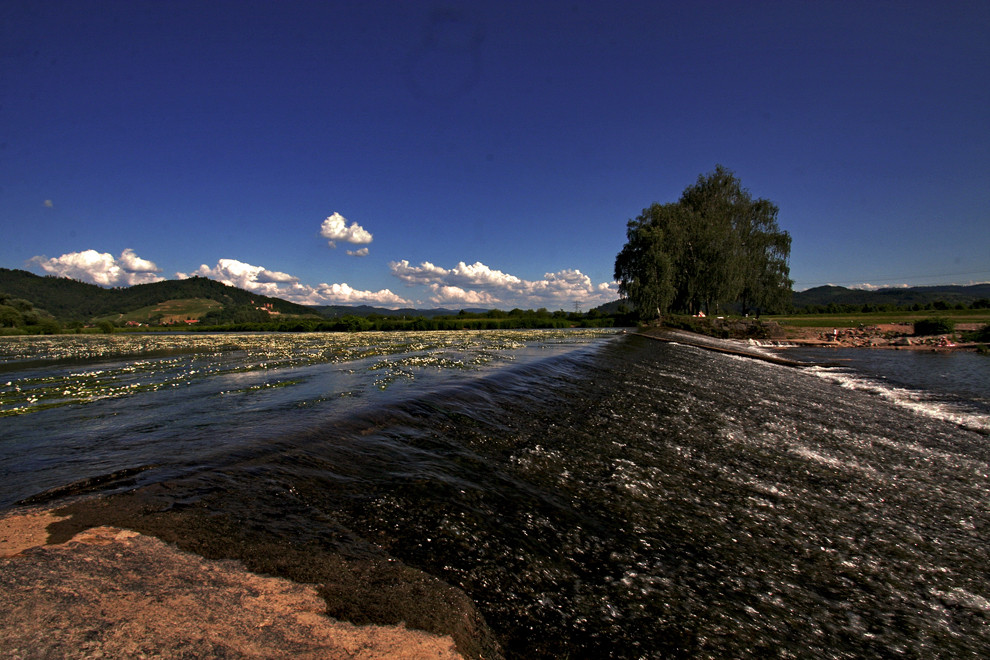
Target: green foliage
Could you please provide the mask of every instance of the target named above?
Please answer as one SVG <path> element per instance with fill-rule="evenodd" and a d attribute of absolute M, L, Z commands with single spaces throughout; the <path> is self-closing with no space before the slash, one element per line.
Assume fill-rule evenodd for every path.
<path fill-rule="evenodd" d="M 974 331 L 963 333 L 964 340 L 970 342 L 990 342 L 990 324 L 986 324 L 981 328 Z"/>
<path fill-rule="evenodd" d="M 41 318 L 37 324 L 32 327 L 39 334 L 47 335 L 56 334 L 60 334 L 62 331 L 62 325 L 54 319 L 50 317 L 44 317 L 46 318 Z"/>
<path fill-rule="evenodd" d="M 0 327 L 16 327 L 24 325 L 24 321 L 21 312 L 11 305 L 0 304 Z"/>
<path fill-rule="evenodd" d="M 53 334 L 61 332 L 61 325 L 45 311 L 36 309 L 30 301 L 13 297 L 5 293 L 0 293 L 0 328 L 18 328 L 29 334 Z"/>
<path fill-rule="evenodd" d="M 616 257 L 614 275 L 619 282 L 619 293 L 632 301 L 643 317 L 661 316 L 671 305 L 677 292 L 675 288 L 675 263 L 669 251 L 669 246 L 677 241 L 678 234 L 688 221 L 683 208 L 677 204 L 653 205 L 643 211 L 641 215 L 627 224 L 627 243 Z"/>
<path fill-rule="evenodd" d="M 714 172 L 699 176 L 695 184 L 686 188 L 678 202 L 663 205 L 655 203 L 627 224 L 627 243 L 616 257 L 615 274 L 620 293 L 634 304 L 642 319 L 656 318 L 672 310 L 693 313 L 716 310 L 729 304 L 740 303 L 743 312 L 782 309 L 789 304 L 791 292 L 788 263 L 791 237 L 777 225 L 778 206 L 767 200 L 754 199 L 731 172 L 719 165 Z"/>
<path fill-rule="evenodd" d="M 105 334 L 110 334 L 114 333 L 116 328 L 110 321 L 106 320 L 101 320 L 97 325 L 98 330 Z"/>
<path fill-rule="evenodd" d="M 943 317 L 934 317 L 926 319 L 920 320 L 914 323 L 914 334 L 917 336 L 923 336 L 947 334 L 952 333 L 955 327 L 955 322 L 950 319 Z"/>
<path fill-rule="evenodd" d="M 268 312 L 251 305 L 226 305 L 222 309 L 210 312 L 201 319 L 201 323 L 205 325 L 218 325 L 233 324 L 256 323 L 266 323 L 271 320 L 271 316 Z"/>

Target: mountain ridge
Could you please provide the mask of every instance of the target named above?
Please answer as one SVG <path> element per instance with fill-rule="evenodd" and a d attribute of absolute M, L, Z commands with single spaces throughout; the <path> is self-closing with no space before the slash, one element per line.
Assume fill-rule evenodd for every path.
<path fill-rule="evenodd" d="M 990 299 L 990 282 L 970 285 L 936 285 L 912 287 L 892 287 L 873 290 L 854 289 L 833 285 L 826 285 L 792 293 L 792 304 L 798 309 L 812 306 L 843 305 L 890 305 L 899 306 L 926 305 L 940 302 L 950 305 L 962 304 L 968 306 L 981 299 Z"/>

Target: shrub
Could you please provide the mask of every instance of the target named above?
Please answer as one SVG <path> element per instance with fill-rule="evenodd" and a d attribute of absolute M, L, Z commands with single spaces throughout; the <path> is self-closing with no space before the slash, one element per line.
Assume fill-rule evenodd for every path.
<path fill-rule="evenodd" d="M 975 331 L 964 333 L 963 334 L 965 341 L 974 342 L 990 342 L 990 323 Z"/>
<path fill-rule="evenodd" d="M 953 333 L 955 326 L 954 321 L 943 317 L 933 317 L 927 319 L 919 320 L 914 323 L 914 334 L 917 336 L 922 336 L 946 334 Z"/>

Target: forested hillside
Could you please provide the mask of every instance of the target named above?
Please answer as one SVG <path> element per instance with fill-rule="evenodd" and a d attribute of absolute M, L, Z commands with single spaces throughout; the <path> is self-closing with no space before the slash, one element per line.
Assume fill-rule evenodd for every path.
<path fill-rule="evenodd" d="M 936 305 L 953 307 L 959 305 L 970 307 L 983 301 L 990 301 L 990 282 L 968 286 L 952 285 L 881 289 L 872 291 L 828 285 L 793 293 L 792 306 L 798 311 L 823 311 L 830 306 L 854 307 L 908 307 L 915 306 L 924 307 Z"/>
<path fill-rule="evenodd" d="M 256 306 L 270 304 L 272 310 L 284 314 L 312 314 L 313 310 L 305 306 L 248 292 L 207 278 L 197 277 L 110 289 L 69 279 L 49 276 L 41 277 L 26 271 L 0 268 L 0 291 L 12 297 L 29 301 L 38 309 L 44 310 L 61 321 L 84 321 L 113 314 L 119 314 L 171 300 L 197 298 L 217 301 L 226 306 Z"/>

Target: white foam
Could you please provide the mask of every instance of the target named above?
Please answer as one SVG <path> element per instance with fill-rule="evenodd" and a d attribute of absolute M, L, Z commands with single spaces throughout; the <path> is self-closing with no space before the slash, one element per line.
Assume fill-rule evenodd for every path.
<path fill-rule="evenodd" d="M 847 389 L 866 392 L 880 397 L 899 407 L 933 418 L 954 423 L 964 428 L 990 435 L 990 416 L 967 409 L 960 404 L 937 400 L 926 392 L 895 386 L 857 374 L 840 367 L 810 367 L 807 371 Z"/>
<path fill-rule="evenodd" d="M 878 478 L 877 470 L 868 465 L 864 465 L 856 461 L 844 460 L 834 456 L 821 453 L 803 445 L 796 445 L 790 449 L 795 454 L 803 458 L 817 462 L 839 470 L 854 471 L 861 473 L 872 478 Z"/>

